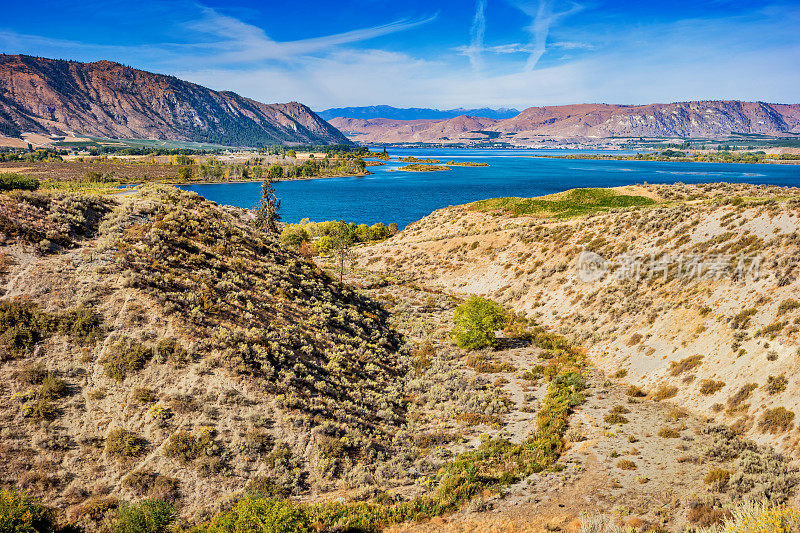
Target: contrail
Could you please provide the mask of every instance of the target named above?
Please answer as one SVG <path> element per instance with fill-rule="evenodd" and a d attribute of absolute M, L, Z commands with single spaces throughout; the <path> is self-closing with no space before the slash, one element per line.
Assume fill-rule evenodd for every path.
<path fill-rule="evenodd" d="M 475 70 L 481 70 L 483 67 L 483 62 L 482 53 L 484 49 L 484 39 L 486 23 L 485 15 L 486 3 L 487 0 L 477 0 L 475 14 L 471 30 L 471 39 L 470 46 L 464 51 L 469 59 L 470 63 Z"/>
<path fill-rule="evenodd" d="M 532 71 L 535 67 L 545 52 L 550 26 L 559 19 L 581 10 L 583 8 L 575 2 L 569 10 L 556 13 L 553 12 L 553 0 L 539 0 L 538 5 L 534 5 L 529 3 L 516 3 L 517 7 L 532 19 L 531 23 L 526 29 L 531 35 L 531 40 L 529 44 L 532 49 L 525 66 L 525 71 Z"/>

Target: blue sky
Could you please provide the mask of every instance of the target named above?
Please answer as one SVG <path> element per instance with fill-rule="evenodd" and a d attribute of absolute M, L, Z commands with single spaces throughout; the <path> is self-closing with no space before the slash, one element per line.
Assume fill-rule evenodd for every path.
<path fill-rule="evenodd" d="M 0 21 L 0 51 L 86 61 L 108 59 L 146 70 L 171 74 L 220 90 L 231 90 L 264 102 L 300 101 L 314 108 L 384 104 L 407 107 L 517 107 L 592 102 L 637 104 L 702 99 L 734 99 L 800 103 L 800 2 L 687 1 L 657 2 L 526 0 L 404 0 L 263 2 L 173 1 L 168 2 L 97 0 L 70 2 L 40 0 L 35 3 L 7 2 Z"/>

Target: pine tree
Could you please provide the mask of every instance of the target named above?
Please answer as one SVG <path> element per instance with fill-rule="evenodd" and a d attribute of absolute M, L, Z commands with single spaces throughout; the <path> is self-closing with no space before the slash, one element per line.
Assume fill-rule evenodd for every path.
<path fill-rule="evenodd" d="M 275 196 L 272 179 L 268 176 L 263 182 L 262 187 L 262 196 L 257 209 L 255 221 L 256 227 L 267 232 L 276 234 L 280 232 L 279 224 L 280 216 L 278 212 L 280 208 L 280 200 Z"/>

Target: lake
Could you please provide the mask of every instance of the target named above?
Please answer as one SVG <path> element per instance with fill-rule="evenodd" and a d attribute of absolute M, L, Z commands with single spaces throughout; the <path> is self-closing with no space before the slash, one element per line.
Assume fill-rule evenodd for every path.
<path fill-rule="evenodd" d="M 394 159 L 385 166 L 367 167 L 373 174 L 368 176 L 284 181 L 275 184 L 276 195 L 280 198 L 282 221 L 295 223 L 305 217 L 315 221 L 330 220 L 343 220 L 356 223 L 395 222 L 402 228 L 440 208 L 488 198 L 512 196 L 523 197 L 540 196 L 579 187 L 609 187 L 640 183 L 689 183 L 722 182 L 800 186 L 800 165 L 700 163 L 636 161 L 573 160 L 534 158 L 530 155 L 562 155 L 572 153 L 609 153 L 597 151 L 537 150 L 416 149 L 394 149 L 389 152 L 392 157 L 413 155 L 420 158 L 434 158 L 444 163 L 451 160 L 486 162 L 490 167 L 453 167 L 451 171 L 429 172 L 415 172 L 391 171 L 404 164 Z M 181 186 L 185 190 L 194 191 L 217 203 L 249 208 L 255 207 L 260 197 L 260 182 L 197 184 Z"/>

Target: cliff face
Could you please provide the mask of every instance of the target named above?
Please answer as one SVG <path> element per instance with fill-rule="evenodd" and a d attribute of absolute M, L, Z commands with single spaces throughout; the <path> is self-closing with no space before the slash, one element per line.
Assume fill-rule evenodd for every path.
<path fill-rule="evenodd" d="M 301 103 L 264 104 L 228 91 L 219 92 L 169 76 L 150 73 L 107 61 L 84 63 L 14 55 L 0 55 L 0 135 L 19 136 L 22 132 L 59 133 L 74 131 L 81 134 L 115 138 L 142 138 L 204 142 L 236 146 L 256 146 L 260 144 L 291 143 L 328 144 L 349 142 L 341 133 Z"/>
<path fill-rule="evenodd" d="M 774 135 L 800 133 L 800 105 L 770 104 L 759 102 L 717 101 L 702 101 L 634 106 L 599 104 L 582 104 L 562 106 L 528 108 L 515 117 L 503 120 L 462 116 L 447 120 L 407 121 L 376 119 L 358 120 L 342 117 L 331 119 L 331 124 L 343 130 L 351 139 L 367 142 L 469 142 L 476 138 L 476 130 L 492 131 L 504 136 L 499 139 L 512 144 L 525 144 L 542 139 L 598 139 L 614 137 L 657 137 L 720 138 L 736 133 Z M 467 121 L 481 123 L 470 131 L 458 132 Z"/>

